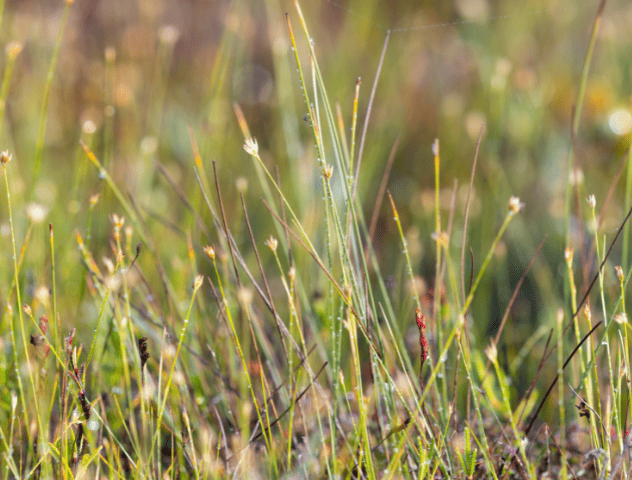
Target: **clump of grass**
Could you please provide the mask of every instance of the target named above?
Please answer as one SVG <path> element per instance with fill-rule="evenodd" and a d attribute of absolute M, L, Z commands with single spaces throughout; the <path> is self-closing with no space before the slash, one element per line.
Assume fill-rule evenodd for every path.
<path fill-rule="evenodd" d="M 47 119 L 64 32 L 73 1 L 66 1 L 40 101 L 32 167 L 6 151 L 0 154 L 6 194 L 6 268 L 0 356 L 0 473 L 3 478 L 224 478 L 228 477 L 353 478 L 628 478 L 631 465 L 629 324 L 624 293 L 631 275 L 626 244 L 619 263 L 618 240 L 629 238 L 630 170 L 628 161 L 624 216 L 612 238 L 596 214 L 596 195 L 584 203 L 577 183 L 574 214 L 593 236 L 589 259 L 571 234 L 571 186 L 567 189 L 564 251 L 557 251 L 567 289 L 544 307 L 543 324 L 516 353 L 505 327 L 518 331 L 511 314 L 525 283 L 543 284 L 543 245 L 528 252 L 512 230 L 523 228 L 521 216 L 529 204 L 512 195 L 490 197 L 493 214 L 476 225 L 470 215 L 483 129 L 479 133 L 464 209 L 460 207 L 458 181 L 453 182 L 449 203 L 441 199 L 448 163 L 444 142 L 424 146 L 432 192 L 426 224 L 432 243 L 423 280 L 415 245 L 409 243 L 410 210 L 389 183 L 401 136 L 394 143 L 375 200 L 368 189 L 369 125 L 392 32 L 386 32 L 359 139 L 358 119 L 363 92 L 357 78 L 349 109 L 332 101 L 309 24 L 297 1 L 286 19 L 296 78 L 307 125 L 318 199 L 311 203 L 299 180 L 283 172 L 266 137 L 258 137 L 262 124 L 237 102 L 231 104 L 244 141 L 238 158 L 208 162 L 206 126 L 177 129 L 188 141 L 174 149 L 187 159 L 180 164 L 159 162 L 171 126 L 168 66 L 178 59 L 178 29 L 160 27 L 149 99 L 135 114 L 146 115 L 146 137 L 130 139 L 118 129 L 113 104 L 124 102 L 126 89 L 112 89 L 118 63 L 115 47 L 106 49 L 103 141 L 84 135 L 72 152 L 86 167 L 64 197 L 74 215 L 56 214 L 43 236 L 38 221 L 21 219 L 25 205 L 42 187 Z M 478 326 L 486 321 L 477 305 L 487 299 L 508 248 L 531 258 L 504 305 L 488 305 L 489 312 L 506 308 L 494 336 Z M 127 182 L 117 148 L 130 141 L 145 145 L 138 167 L 144 189 L 163 181 L 167 187 L 149 191 L 150 203 Z M 574 158 L 593 51 L 605 3 L 600 2 L 580 80 L 569 157 Z M 214 101 L 221 95 L 234 30 L 222 39 L 209 88 Z M 9 43 L 0 98 L 0 117 L 4 117 L 13 73 L 23 44 Z M 223 180 L 252 169 L 259 184 L 251 188 L 243 177 L 234 188 Z M 399 246 L 391 266 L 386 246 L 378 247 L 378 235 Z M 299 135 L 283 112 L 288 145 Z M 262 202 L 246 196 L 250 188 L 262 191 Z M 289 64 L 276 58 L 279 78 Z M 580 276 L 575 265 L 576 250 L 583 260 Z M 390 273 L 404 286 L 388 287 Z M 368 204 L 374 212 L 369 223 L 364 212 Z M 465 248 L 472 243 L 469 268 Z M 379 213 L 390 206 L 387 222 Z M 490 235 L 477 235 L 487 224 Z"/>

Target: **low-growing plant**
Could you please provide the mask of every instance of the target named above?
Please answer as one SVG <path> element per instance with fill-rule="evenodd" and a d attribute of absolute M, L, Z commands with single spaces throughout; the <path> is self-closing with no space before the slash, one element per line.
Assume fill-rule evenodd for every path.
<path fill-rule="evenodd" d="M 364 186 L 370 119 L 392 32 L 387 30 L 365 114 L 359 113 L 363 89 L 357 79 L 350 113 L 332 102 L 308 20 L 296 0 L 284 24 L 297 76 L 286 81 L 299 88 L 309 135 L 309 167 L 288 164 L 286 172 L 267 147 L 275 140 L 259 136 L 266 128 L 237 102 L 231 106 L 243 138 L 243 150 L 228 160 L 214 160 L 205 125 L 178 125 L 173 151 L 185 158 L 178 167 L 159 161 L 170 108 L 164 71 L 173 59 L 178 32 L 173 26 L 160 29 L 154 80 L 135 114 L 145 115 L 147 135 L 137 139 L 115 115 L 113 96 L 122 104 L 128 93 L 105 86 L 102 126 L 85 121 L 80 138 L 73 139 L 73 173 L 56 185 L 68 203 L 68 213 L 53 213 L 36 201 L 44 173 L 52 169 L 45 140 L 64 33 L 74 2 L 65 1 L 42 95 L 33 155 L 2 151 L 4 260 L 3 312 L 0 340 L 0 470 L 1 478 L 496 478 L 629 478 L 632 468 L 629 347 L 625 294 L 630 275 L 628 252 L 632 191 L 632 149 L 622 163 L 599 213 L 593 194 L 584 203 L 576 166 L 579 125 L 605 1 L 599 5 L 585 56 L 571 123 L 566 190 L 562 250 L 557 251 L 563 294 L 542 293 L 544 322 L 508 353 L 506 328 L 526 282 L 545 292 L 554 270 L 541 267 L 546 238 L 535 248 L 516 238 L 526 231 L 521 216 L 530 204 L 513 195 L 490 195 L 492 217 L 469 221 L 486 128 L 481 124 L 462 209 L 457 181 L 442 200 L 445 164 L 439 139 L 425 148 L 433 185 L 427 226 L 433 243 L 423 266 L 410 229 L 410 208 L 388 186 L 400 140 L 397 136 L 376 194 Z M 613 234 L 603 223 L 622 171 L 627 171 L 623 213 Z M 213 101 L 219 101 L 232 34 L 229 30 L 218 49 L 211 85 Z M 12 75 L 23 44 L 9 43 L 0 98 L 0 118 L 4 118 Z M 138 165 L 125 169 L 116 152 L 131 140 L 140 144 Z M 504 305 L 486 305 L 495 275 L 509 294 Z M 105 53 L 104 77 L 115 77 L 116 53 L 111 46 Z M 485 331 L 485 309 L 505 312 L 493 330 Z M 395 265 L 388 265 L 383 239 L 390 236 L 397 247 Z M 469 245 L 475 230 L 492 230 L 479 250 Z M 284 110 L 282 124 L 290 146 L 295 119 Z M 318 193 L 304 192 L 300 174 L 313 176 Z M 519 272 L 512 286 L 498 271 L 501 264 Z M 507 249 L 531 260 L 513 265 Z M 241 172 L 252 173 L 259 183 L 251 186 Z M 300 152 L 289 149 L 289 162 L 298 162 Z M 47 235 L 38 237 L 50 212 Z M 136 167 L 143 175 L 128 179 Z M 260 202 L 247 193 L 256 188 Z"/>

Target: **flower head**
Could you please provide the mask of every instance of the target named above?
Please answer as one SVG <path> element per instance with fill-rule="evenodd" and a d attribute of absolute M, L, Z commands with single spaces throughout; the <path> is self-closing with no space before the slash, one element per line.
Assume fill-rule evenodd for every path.
<path fill-rule="evenodd" d="M 485 353 L 490 361 L 493 363 L 497 363 L 497 349 L 496 345 L 493 341 L 485 349 Z"/>
<path fill-rule="evenodd" d="M 212 261 L 215 257 L 215 252 L 213 247 L 209 245 L 209 246 L 204 247 L 203 251 Z"/>
<path fill-rule="evenodd" d="M 12 154 L 9 154 L 8 150 L 4 150 L 0 155 L 0 164 L 1 162 L 3 166 L 5 166 L 10 162 L 12 158 Z"/>
<path fill-rule="evenodd" d="M 517 214 L 518 213 L 522 210 L 524 209 L 525 204 L 520 202 L 520 201 L 519 197 L 513 196 L 512 196 L 509 201 L 509 211 L 511 215 Z"/>
<path fill-rule="evenodd" d="M 278 246 L 278 240 L 272 236 L 270 236 L 270 238 L 265 241 L 265 245 L 266 245 L 274 252 L 275 252 Z"/>
<path fill-rule="evenodd" d="M 253 137 L 246 139 L 244 145 L 244 150 L 249 154 L 253 156 L 258 156 L 258 145 L 257 140 Z"/>
<path fill-rule="evenodd" d="M 596 207 L 596 200 L 594 194 L 591 194 L 588 198 L 587 200 L 590 207 L 593 209 Z"/>

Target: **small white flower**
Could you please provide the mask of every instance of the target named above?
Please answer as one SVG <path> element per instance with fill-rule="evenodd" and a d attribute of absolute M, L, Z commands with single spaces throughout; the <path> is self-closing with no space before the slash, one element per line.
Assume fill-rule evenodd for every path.
<path fill-rule="evenodd" d="M 496 363 L 497 359 L 497 349 L 496 344 L 492 342 L 489 346 L 485 348 L 485 353 L 489 360 L 493 362 L 494 363 Z"/>
<path fill-rule="evenodd" d="M 275 252 L 278 246 L 278 240 L 272 236 L 271 235 L 269 239 L 265 241 L 265 245 L 266 245 L 274 252 Z"/>
<path fill-rule="evenodd" d="M 625 324 L 628 322 L 626 313 L 617 313 L 613 318 L 615 322 L 621 325 Z"/>
<path fill-rule="evenodd" d="M 244 145 L 244 150 L 249 154 L 253 156 L 258 156 L 258 145 L 257 140 L 253 137 L 246 139 Z"/>
<path fill-rule="evenodd" d="M 520 211 L 524 209 L 525 205 L 524 203 L 521 203 L 519 197 L 513 196 L 512 196 L 509 201 L 509 210 L 511 215 L 516 214 L 520 212 Z"/>
<path fill-rule="evenodd" d="M 594 195 L 590 195 L 587 200 L 590 207 L 593 209 L 596 207 L 596 200 Z"/>

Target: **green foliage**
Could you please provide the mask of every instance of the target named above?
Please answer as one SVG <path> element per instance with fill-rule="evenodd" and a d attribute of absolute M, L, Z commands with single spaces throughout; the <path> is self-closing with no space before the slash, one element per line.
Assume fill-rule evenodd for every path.
<path fill-rule="evenodd" d="M 0 478 L 537 478 L 615 478 L 630 470 L 630 353 L 625 295 L 630 275 L 628 213 L 632 204 L 632 151 L 630 147 L 630 8 L 624 3 L 461 0 L 454 2 L 255 2 L 131 2 L 0 3 L 1 41 L 5 47 L 0 94 L 0 156 L 3 179 L 0 232 Z"/>

